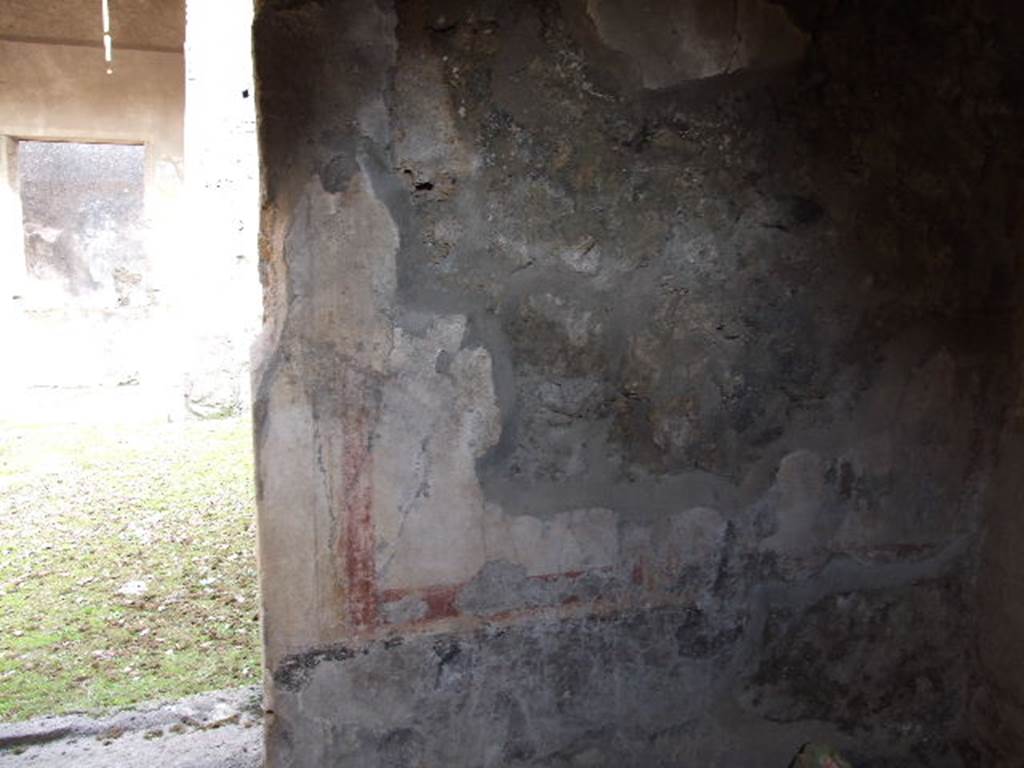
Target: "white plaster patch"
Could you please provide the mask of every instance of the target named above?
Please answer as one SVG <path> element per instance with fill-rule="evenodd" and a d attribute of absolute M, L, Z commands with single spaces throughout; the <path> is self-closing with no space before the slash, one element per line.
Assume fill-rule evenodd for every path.
<path fill-rule="evenodd" d="M 317 582 L 321 575 L 320 565 L 331 555 L 331 546 L 322 532 L 328 521 L 315 472 L 312 413 L 290 376 L 283 375 L 274 382 L 269 400 L 269 415 L 265 423 L 258 458 L 262 482 L 258 533 L 262 603 L 266 652 L 269 663 L 291 651 L 316 642 L 321 636 L 320 626 L 324 607 L 318 604 Z M 295 552 L 306 553 L 303 557 L 294 557 Z"/>
<path fill-rule="evenodd" d="M 811 451 L 799 450 L 785 456 L 780 463 L 776 480 L 776 487 L 780 495 L 778 507 L 778 528 L 775 534 L 765 540 L 764 544 L 767 548 L 789 553 L 798 553 L 813 547 L 817 542 L 815 527 L 818 515 L 825 501 L 825 468 L 821 457 Z"/>
<path fill-rule="evenodd" d="M 310 180 L 305 197 L 296 212 L 285 250 L 294 297 L 289 313 L 296 317 L 295 324 L 316 344 L 328 344 L 360 365 L 379 370 L 385 366 L 391 347 L 392 324 L 389 317 L 396 283 L 395 255 L 399 245 L 399 234 L 387 208 L 376 196 L 366 175 L 360 172 L 354 175 L 345 191 L 338 194 L 325 193 L 316 180 Z"/>
<path fill-rule="evenodd" d="M 616 565 L 619 559 L 619 542 L 616 512 L 601 508 L 573 510 L 557 514 L 550 521 L 531 516 L 506 516 L 497 505 L 489 505 L 486 529 L 487 560 L 502 560 L 526 567 L 527 575 L 534 576 L 593 570 Z"/>
<path fill-rule="evenodd" d="M 492 384 L 490 355 L 482 348 L 460 349 L 467 322 L 463 316 L 435 318 L 421 338 L 396 328 L 394 348 L 390 360 L 391 376 L 384 389 L 380 421 L 374 443 L 374 507 L 376 514 L 377 566 L 381 589 L 407 588 L 456 583 L 470 578 L 484 565 L 483 497 L 475 472 L 475 460 L 497 440 L 500 432 L 499 413 Z"/>
<path fill-rule="evenodd" d="M 385 206 L 377 199 L 365 174 L 356 174 L 343 194 L 326 193 L 316 179 L 311 179 L 291 218 L 283 248 L 292 300 L 287 309 L 291 326 L 300 329 L 301 339 L 282 339 L 277 343 L 294 345 L 279 367 L 262 367 L 260 376 L 268 376 L 266 418 L 260 438 L 259 473 L 262 480 L 259 535 L 262 583 L 275 585 L 263 591 L 267 656 L 271 664 L 279 655 L 332 640 L 345 620 L 344 607 L 339 601 L 344 589 L 344 564 L 337 557 L 338 530 L 336 501 L 350 490 L 343 487 L 342 454 L 347 440 L 361 440 L 343 416 L 328 409 L 315 418 L 307 387 L 316 379 L 326 401 L 342 395 L 341 374 L 349 373 L 358 382 L 366 370 L 385 370 L 392 347 L 392 326 L 389 315 L 395 284 L 395 255 L 399 242 L 398 232 Z M 346 360 L 346 371 L 331 371 L 337 382 L 321 378 L 321 348 Z M 347 397 L 356 399 L 370 393 L 349 391 Z"/>

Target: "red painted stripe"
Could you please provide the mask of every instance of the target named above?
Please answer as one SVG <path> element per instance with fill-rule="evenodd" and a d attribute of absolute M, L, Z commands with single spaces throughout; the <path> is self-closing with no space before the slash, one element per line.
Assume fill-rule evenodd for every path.
<path fill-rule="evenodd" d="M 347 579 L 349 620 L 355 629 L 366 630 L 375 628 L 378 623 L 378 603 L 376 586 L 375 535 L 373 508 L 372 454 L 370 448 L 370 410 L 361 400 L 365 395 L 357 381 L 345 394 L 358 402 L 349 409 L 343 422 L 342 490 L 345 527 L 345 566 Z"/>

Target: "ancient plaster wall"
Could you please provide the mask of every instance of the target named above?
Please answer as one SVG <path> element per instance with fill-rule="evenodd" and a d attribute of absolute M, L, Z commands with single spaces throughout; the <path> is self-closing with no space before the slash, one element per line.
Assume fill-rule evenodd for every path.
<path fill-rule="evenodd" d="M 261 261 L 267 316 L 254 377 L 270 765 L 783 766 L 806 739 L 835 741 L 863 765 L 963 765 L 973 759 L 963 714 L 975 684 L 973 570 L 1010 364 L 1013 243 L 992 228 L 1009 207 L 1007 163 L 1020 143 L 1011 129 L 1018 114 L 1000 20 L 987 4 L 702 2 L 379 3 L 266 0 L 258 5 L 255 33 L 264 193 Z"/>

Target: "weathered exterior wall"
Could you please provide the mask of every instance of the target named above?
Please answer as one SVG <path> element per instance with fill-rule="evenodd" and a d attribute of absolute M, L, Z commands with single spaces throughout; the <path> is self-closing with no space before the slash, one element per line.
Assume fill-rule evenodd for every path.
<path fill-rule="evenodd" d="M 16 140 L 31 139 L 145 144 L 145 251 L 149 286 L 165 290 L 178 268 L 182 246 L 181 196 L 183 177 L 184 60 L 181 53 L 117 50 L 114 75 L 107 75 L 102 48 L 0 39 L 0 71 L 4 72 L 4 87 L 0 89 L 0 135 L 6 136 L 16 161 Z M 83 315 L 72 308 L 62 320 L 51 313 L 42 318 L 31 304 L 23 262 L 21 215 L 16 168 L 6 179 L 4 227 L 6 246 L 0 256 L 12 280 L 2 299 L 12 327 L 11 373 L 0 385 L 5 391 L 1 407 L 12 415 L 31 418 L 29 412 L 56 418 L 63 405 L 49 400 L 58 396 L 57 390 L 24 390 L 27 385 L 54 384 L 53 374 L 60 374 L 62 383 L 82 384 L 82 376 L 96 384 L 94 373 L 123 328 L 111 326 L 104 307 Z M 174 328 L 157 306 L 167 293 L 152 293 L 152 305 L 127 348 L 126 377 L 141 386 L 114 390 L 127 411 L 134 410 L 136 400 L 143 411 L 161 415 L 181 410 L 180 369 L 176 374 L 170 349 Z"/>
<path fill-rule="evenodd" d="M 138 383 L 153 342 L 152 311 L 160 286 L 153 283 L 146 248 L 147 230 L 144 213 L 145 147 L 133 145 L 49 142 L 18 142 L 17 159 L 23 221 L 26 276 L 17 303 L 24 312 L 19 341 L 26 354 L 17 364 L 27 386 L 53 388 L 117 387 Z"/>
<path fill-rule="evenodd" d="M 124 50 L 119 53 L 114 75 L 107 75 L 102 48 L 0 40 L 0 64 L 5 74 L 5 86 L 0 93 L 0 132 L 20 138 L 83 140 L 88 139 L 135 142 L 142 141 L 152 148 L 151 173 L 179 173 L 183 152 L 184 62 L 182 53 Z"/>
<path fill-rule="evenodd" d="M 264 190 L 262 261 L 267 317 L 254 380 L 269 724 L 268 765 L 783 766 L 806 739 L 828 739 L 848 749 L 858 765 L 964 765 L 974 758 L 963 724 L 973 673 L 974 564 L 1010 360 L 1008 323 L 1015 250 L 1005 233 L 1018 110 L 998 18 L 981 4 L 878 3 L 658 2 L 264 2 L 258 4 L 255 32 Z"/>
<path fill-rule="evenodd" d="M 20 196 L 18 191 L 17 142 L 9 136 L 0 136 L 0 256 L 0 316 L 0 321 L 9 326 L 17 314 L 14 296 L 18 294 L 26 276 L 26 266 L 24 256 L 24 233 L 22 223 L 22 209 Z"/>
<path fill-rule="evenodd" d="M 189 238 L 184 259 L 189 265 L 184 275 L 203 275 L 203 280 L 186 279 L 180 290 L 183 306 L 204 306 L 208 312 L 183 311 L 179 327 L 187 340 L 185 400 L 190 411 L 203 417 L 247 410 L 250 402 L 249 381 L 250 346 L 258 333 L 262 314 L 257 258 L 259 190 L 251 46 L 252 0 L 189 1 L 187 11 L 185 142 L 185 169 Z"/>
<path fill-rule="evenodd" d="M 250 46 L 251 0 L 194 3 L 192 8 L 188 50 L 184 52 L 185 0 L 147 0 L 110 3 L 114 51 L 113 75 L 107 75 L 101 44 L 100 4 L 92 0 L 52 3 L 1 0 L 0 5 L 0 61 L 6 82 L 0 92 L 0 133 L 13 148 L 18 138 L 145 143 L 146 156 L 146 250 L 150 304 L 132 324 L 120 323 L 108 313 L 77 314 L 69 303 L 63 325 L 53 310 L 44 319 L 31 312 L 28 301 L 10 303 L 10 295 L 26 296 L 20 243 L 7 247 L 7 238 L 22 229 L 15 172 L 0 175 L 0 235 L 6 239 L 0 258 L 5 286 L 12 287 L 1 308 L 21 339 L 15 376 L 0 385 L 13 392 L 0 398 L 13 412 L 42 411 L 63 419 L 76 410 L 137 412 L 144 417 L 217 416 L 244 411 L 249 401 L 249 348 L 258 328 L 261 308 L 256 259 L 258 184 Z M 109 363 L 117 370 L 113 378 L 140 385 L 81 394 L 88 402 L 66 388 L 25 390 L 23 385 L 96 382 L 95 371 Z M 42 398 L 38 407 L 26 405 Z"/>
<path fill-rule="evenodd" d="M 184 63 L 181 53 L 120 51 L 115 75 L 107 76 L 101 48 L 37 43 L 12 42 L 0 39 L 0 68 L 4 73 L 5 85 L 0 91 L 0 135 L 21 139 L 90 140 L 147 144 L 146 175 L 147 213 L 167 229 L 161 235 L 177 232 L 180 222 L 176 219 L 182 175 L 184 91 Z M 4 181 L 9 185 L 16 181 L 16 172 Z"/>
<path fill-rule="evenodd" d="M 66 300 L 82 304 L 114 307 L 140 303 L 138 293 L 145 293 L 144 146 L 132 145 L 27 141 L 18 145 L 18 168 L 25 237 L 25 267 L 32 278 L 56 295 L 58 308 Z"/>
<path fill-rule="evenodd" d="M 101 4 L 90 0 L 60 0 L 56 2 L 43 2 L 39 0 L 3 0 L 3 12 L 0 16 L 0 38 L 25 41 L 39 41 L 84 44 L 96 47 L 102 45 L 102 27 Z M 135 49 L 160 50 L 180 53 L 185 38 L 185 21 L 183 0 L 109 0 L 111 32 L 116 50 L 131 48 Z"/>

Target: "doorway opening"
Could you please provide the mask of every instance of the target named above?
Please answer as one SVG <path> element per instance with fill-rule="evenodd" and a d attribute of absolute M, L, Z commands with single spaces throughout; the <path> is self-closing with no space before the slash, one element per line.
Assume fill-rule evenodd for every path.
<path fill-rule="evenodd" d="M 39 303 L 62 307 L 72 304 L 121 307 L 140 304 L 139 287 L 145 283 L 145 252 L 143 243 L 145 146 L 135 144 L 121 144 L 21 141 L 18 146 L 18 170 L 25 236 L 26 269 Z"/>
<path fill-rule="evenodd" d="M 91 422 L 122 421 L 130 411 L 145 411 L 144 392 L 152 398 L 158 350 L 151 344 L 159 317 L 159 287 L 147 256 L 145 212 L 145 145 L 23 140 L 16 142 L 17 188 L 21 204 L 24 254 L 23 277 L 16 291 L 19 313 L 17 358 L 21 390 L 8 398 L 7 417 L 33 422 L 81 421 L 86 414 Z"/>
<path fill-rule="evenodd" d="M 0 389 L 0 722 L 75 711 L 97 711 L 259 683 L 260 664 L 253 472 L 248 381 L 249 346 L 261 323 L 261 294 L 256 266 L 257 165 L 249 35 L 251 8 L 234 0 L 189 15 L 187 46 L 185 2 L 141 2 L 135 10 L 113 3 L 107 12 L 115 46 L 109 66 L 102 43 L 92 39 L 101 3 L 88 0 L 62 3 L 60 29 L 52 27 L 54 3 L 18 4 L 19 13 L 5 14 L 1 0 L 0 63 L 12 83 L 33 82 L 35 88 L 4 88 L 0 98 L 0 319 L 10 343 Z"/>

